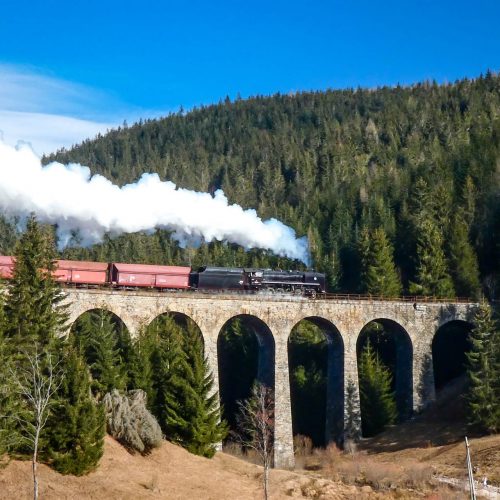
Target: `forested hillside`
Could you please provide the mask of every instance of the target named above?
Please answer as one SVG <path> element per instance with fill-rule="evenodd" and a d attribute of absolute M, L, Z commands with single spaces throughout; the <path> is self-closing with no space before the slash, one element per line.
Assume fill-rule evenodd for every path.
<path fill-rule="evenodd" d="M 374 288 L 366 281 L 371 267 L 385 274 L 393 254 L 398 284 L 392 284 L 389 290 L 424 294 L 474 296 L 482 290 L 491 298 L 499 291 L 500 255 L 500 77 L 490 73 L 475 80 L 462 80 L 452 84 L 423 83 L 410 87 L 347 90 L 272 96 L 225 102 L 127 126 L 50 157 L 43 161 L 79 162 L 121 184 L 136 180 L 144 172 L 156 172 L 183 187 L 212 192 L 221 187 L 232 202 L 257 209 L 262 218 L 277 217 L 309 238 L 314 267 L 328 273 L 330 290 L 371 292 Z M 182 250 L 162 230 L 153 235 L 132 235 L 111 239 L 91 249 L 66 249 L 65 254 L 69 258 L 226 265 L 298 266 L 260 251 L 245 252 L 235 246 L 220 244 L 203 245 L 199 250 Z M 14 236 L 8 228 L 0 233 L 0 251 L 9 252 Z M 368 242 L 377 240 L 384 249 L 383 256 Z M 425 283 L 427 274 L 433 274 L 439 283 Z"/>

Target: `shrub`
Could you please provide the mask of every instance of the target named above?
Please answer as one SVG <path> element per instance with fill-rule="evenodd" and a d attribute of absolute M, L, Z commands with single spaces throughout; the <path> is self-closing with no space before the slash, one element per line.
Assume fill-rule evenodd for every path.
<path fill-rule="evenodd" d="M 161 445 L 162 439 L 162 433 L 159 425 L 155 418 L 146 407 L 146 394 L 141 390 L 130 391 L 129 395 L 122 395 L 115 389 L 111 392 L 106 394 L 103 399 L 103 405 L 105 409 L 106 416 L 107 432 L 116 439 L 130 451 L 137 451 L 143 454 L 149 453 L 152 449 Z"/>

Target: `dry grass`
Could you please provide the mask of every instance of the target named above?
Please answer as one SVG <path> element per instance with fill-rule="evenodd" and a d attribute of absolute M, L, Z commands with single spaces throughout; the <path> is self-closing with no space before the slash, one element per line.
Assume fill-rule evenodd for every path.
<path fill-rule="evenodd" d="M 432 488 L 433 469 L 428 465 L 420 463 L 415 460 L 409 460 L 403 463 L 382 462 L 364 452 L 354 452 L 346 453 L 333 444 L 324 449 L 315 449 L 307 455 L 302 457 L 303 469 L 320 472 L 322 476 L 334 481 L 340 481 L 347 485 L 368 486 L 378 491 L 401 489 L 406 490 L 410 489 L 423 491 Z"/>

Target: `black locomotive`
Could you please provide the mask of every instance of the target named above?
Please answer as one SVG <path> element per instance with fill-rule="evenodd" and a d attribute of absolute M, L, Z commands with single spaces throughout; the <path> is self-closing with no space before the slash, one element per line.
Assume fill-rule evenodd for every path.
<path fill-rule="evenodd" d="M 294 293 L 313 296 L 325 292 L 325 275 L 321 273 L 305 271 L 287 271 L 266 269 L 207 267 L 200 267 L 197 272 L 191 272 L 190 277 L 191 288 L 201 290 L 256 291 L 262 291 Z"/>

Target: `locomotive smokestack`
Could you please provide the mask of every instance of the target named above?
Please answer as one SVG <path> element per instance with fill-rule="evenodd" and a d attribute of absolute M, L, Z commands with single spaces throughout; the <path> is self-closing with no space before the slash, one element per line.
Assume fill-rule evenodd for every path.
<path fill-rule="evenodd" d="M 9 215 L 23 216 L 35 211 L 40 221 L 58 224 L 58 236 L 62 247 L 67 245 L 74 231 L 78 231 L 82 245 L 90 245 L 101 241 L 106 232 L 115 235 L 162 228 L 172 231 L 175 238 L 184 244 L 203 239 L 208 242 L 215 240 L 237 243 L 247 249 L 254 248 L 268 249 L 279 255 L 308 262 L 308 247 L 306 238 L 296 238 L 295 231 L 276 219 L 262 220 L 253 209 L 245 210 L 237 204 L 230 204 L 221 189 L 213 195 L 177 188 L 173 182 L 162 182 L 157 174 L 143 174 L 137 182 L 120 187 L 100 175 L 92 176 L 89 168 L 78 164 L 64 165 L 54 162 L 44 167 L 29 146 L 23 145 L 13 148 L 0 141 L 0 210 Z"/>

